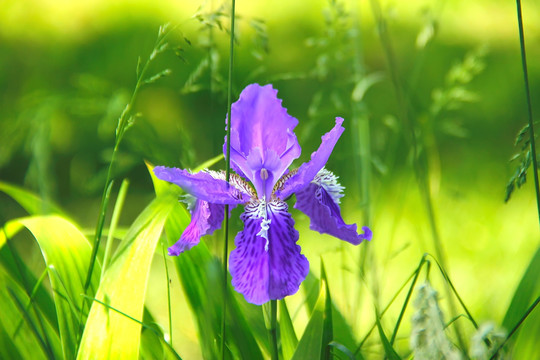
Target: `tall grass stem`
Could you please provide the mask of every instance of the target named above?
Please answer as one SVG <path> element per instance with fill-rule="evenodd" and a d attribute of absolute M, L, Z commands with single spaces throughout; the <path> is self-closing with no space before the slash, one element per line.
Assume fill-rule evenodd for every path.
<path fill-rule="evenodd" d="M 532 107 L 528 75 L 528 69 L 526 55 L 526 51 L 524 35 L 521 0 L 516 0 L 517 14 L 519 33 L 522 64 L 524 79 L 525 91 L 527 100 L 528 120 L 532 161 L 534 173 L 535 186 L 539 224 L 540 226 L 540 189 L 538 173 L 538 165 L 536 152 L 535 139 L 534 124 L 532 111 Z"/>
<path fill-rule="evenodd" d="M 447 270 L 446 261 L 446 256 L 438 231 L 429 182 L 429 175 L 425 157 L 421 154 L 420 149 L 426 148 L 419 141 L 417 137 L 417 127 L 414 121 L 409 115 L 410 105 L 404 91 L 395 56 L 388 31 L 387 25 L 382 13 L 378 0 L 370 0 L 371 6 L 376 22 L 381 42 L 386 58 L 398 105 L 398 116 L 408 130 L 408 141 L 412 147 L 413 155 L 413 166 L 421 197 L 427 213 L 436 255 L 443 266 Z M 456 306 L 452 297 L 450 288 L 446 284 L 445 288 L 452 317 L 456 314 Z M 454 327 L 455 333 L 461 349 L 466 349 L 459 325 L 456 323 Z"/>
<path fill-rule="evenodd" d="M 235 0 L 231 0 L 231 20 L 230 39 L 229 62 L 228 87 L 227 90 L 227 110 L 228 116 L 227 131 L 226 168 L 226 180 L 228 184 L 230 180 L 230 158 L 232 115 L 231 109 L 232 105 L 232 87 L 234 63 L 235 20 Z M 223 250 L 223 304 L 221 330 L 221 359 L 225 360 L 226 340 L 226 328 L 228 285 L 228 264 L 228 250 L 229 216 L 229 206 L 225 205 L 224 247 Z"/>

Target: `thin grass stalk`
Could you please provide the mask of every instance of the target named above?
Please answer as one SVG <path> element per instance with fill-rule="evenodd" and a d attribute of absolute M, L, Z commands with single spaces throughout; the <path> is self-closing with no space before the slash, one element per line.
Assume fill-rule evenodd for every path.
<path fill-rule="evenodd" d="M 102 267 L 101 278 L 103 278 L 107 267 L 110 260 L 112 245 L 116 229 L 126 196 L 129 185 L 129 180 L 124 179 L 121 185 L 119 192 L 117 196 L 117 200 L 114 208 L 109 229 L 106 242 L 106 247 Z"/>
<path fill-rule="evenodd" d="M 226 168 L 226 180 L 228 185 L 230 179 L 230 150 L 232 118 L 232 113 L 231 109 L 232 105 L 232 87 L 234 63 L 235 14 L 235 0 L 231 0 L 231 19 L 230 40 L 229 63 L 228 85 L 227 92 L 227 106 L 228 118 L 227 131 Z M 228 286 L 228 264 L 228 250 L 229 216 L 229 206 L 225 204 L 225 210 L 224 214 L 225 219 L 224 234 L 223 263 L 223 304 L 221 330 L 221 359 L 225 360 L 226 340 L 226 326 Z"/>
<path fill-rule="evenodd" d="M 535 139 L 534 124 L 532 111 L 532 107 L 528 75 L 528 69 L 526 55 L 526 51 L 523 27 L 521 0 L 516 0 L 517 14 L 520 43 L 521 54 L 524 79 L 525 90 L 527 101 L 529 131 L 531 151 L 534 174 L 535 186 L 539 223 L 540 225 L 540 189 L 538 173 L 538 165 L 536 152 Z"/>
<path fill-rule="evenodd" d="M 44 270 L 38 279 L 38 280 L 34 286 L 25 309 L 29 312 L 30 307 L 34 304 L 34 298 L 45 277 L 48 273 L 48 271 L 46 267 Z M 20 320 L 14 332 L 13 337 L 14 338 L 16 337 L 23 324 L 23 319 L 20 319 Z"/>
<path fill-rule="evenodd" d="M 168 315 L 169 335 L 169 342 L 172 348 L 173 342 L 172 320 L 171 295 L 170 292 L 170 278 L 165 250 L 165 244 L 163 240 L 162 245 L 162 251 L 164 262 L 166 274 L 167 294 Z"/>
<path fill-rule="evenodd" d="M 537 297 L 537 298 L 534 303 L 530 306 L 522 317 L 509 333 L 504 341 L 499 345 L 490 358 L 490 360 L 491 360 L 495 359 L 498 353 L 505 345 L 508 341 L 518 329 L 521 325 L 526 319 L 529 315 L 536 307 L 540 301 L 540 297 Z"/>
<path fill-rule="evenodd" d="M 371 151 L 370 126 L 363 100 L 360 102 L 353 100 L 352 109 L 352 121 L 354 129 L 352 133 L 354 146 L 357 151 L 355 158 L 355 165 L 357 174 L 360 178 L 360 194 L 361 204 L 363 208 L 363 224 L 369 227 L 371 226 L 371 199 L 370 195 L 371 185 Z M 357 32 L 357 36 L 353 44 L 354 55 L 353 66 L 354 77 L 355 81 L 359 81 L 361 77 L 365 75 L 361 44 L 360 45 L 361 33 L 361 27 L 359 23 L 360 15 L 360 7 L 358 2 L 355 2 L 355 11 L 353 18 L 353 25 Z M 365 276 L 366 261 L 371 258 L 370 247 L 366 245 L 359 248 L 360 269 L 359 274 L 359 285 Z M 355 323 L 360 307 L 360 301 L 356 301 L 357 307 L 353 312 L 353 323 Z M 357 299 L 362 299 L 361 294 L 361 286 L 358 286 Z M 342 251 L 345 251 L 344 246 L 342 246 Z M 374 281 L 375 285 L 378 282 Z"/>
<path fill-rule="evenodd" d="M 388 303 L 385 307 L 380 313 L 381 318 L 387 311 L 394 302 L 410 280 L 418 273 L 419 269 L 416 269 L 407 279 L 401 286 Z M 357 355 L 377 325 L 375 322 L 370 329 L 364 337 L 360 342 L 357 348 L 354 353 L 354 355 Z"/>
<path fill-rule="evenodd" d="M 103 229 L 106 211 L 110 198 L 110 194 L 113 184 L 112 170 L 115 163 L 119 147 L 125 133 L 132 123 L 133 119 L 132 109 L 140 89 L 146 80 L 146 74 L 150 64 L 157 54 L 163 47 L 165 40 L 172 30 L 166 31 L 166 26 L 160 26 L 159 32 L 152 52 L 141 70 L 139 69 L 140 61 L 140 57 L 137 67 L 137 78 L 135 87 L 130 99 L 119 118 L 116 130 L 115 143 L 109 164 L 102 199 L 98 221 L 96 228 L 91 259 L 85 283 L 84 290 L 86 295 L 91 280 Z"/>
<path fill-rule="evenodd" d="M 415 274 L 401 310 L 399 315 L 394 329 L 390 340 L 390 344 L 393 345 L 397 335 L 398 330 L 404 315 L 406 309 L 409 303 L 412 293 L 417 281 L 422 267 L 426 261 L 427 254 L 424 254 L 422 257 L 420 262 L 415 272 Z"/>
<path fill-rule="evenodd" d="M 421 157 L 419 150 L 421 147 L 417 138 L 415 122 L 409 117 L 409 103 L 405 95 L 399 73 L 393 49 L 387 29 L 387 25 L 382 15 L 380 5 L 377 0 L 370 0 L 371 7 L 375 17 L 381 41 L 387 61 L 398 104 L 398 115 L 409 131 L 408 141 L 409 141 L 413 151 L 413 165 L 420 192 L 427 214 L 436 254 L 444 268 L 447 268 L 446 263 L 446 256 L 438 231 L 429 183 L 429 176 L 426 162 L 424 157 Z M 456 323 L 454 328 L 457 339 L 463 354 L 466 348 L 459 325 Z M 450 309 L 453 317 L 456 312 L 456 307 L 449 287 L 445 285 L 445 291 L 447 295 Z"/>

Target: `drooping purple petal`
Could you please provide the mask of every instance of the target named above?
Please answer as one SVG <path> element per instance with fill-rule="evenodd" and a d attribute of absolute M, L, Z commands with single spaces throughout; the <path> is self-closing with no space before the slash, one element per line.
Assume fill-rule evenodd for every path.
<path fill-rule="evenodd" d="M 245 225 L 243 230 L 236 236 L 235 241 L 236 248 L 231 252 L 230 257 L 229 269 L 232 277 L 232 284 L 237 292 L 242 293 L 248 302 L 259 305 L 271 300 L 280 299 L 297 292 L 300 285 L 309 272 L 309 264 L 305 256 L 300 253 L 300 246 L 296 244 L 299 236 L 285 202 L 277 201 L 269 203 L 256 201 L 247 205 L 246 210 L 241 217 Z"/>
<path fill-rule="evenodd" d="M 231 186 L 224 180 L 225 176 L 215 172 L 207 171 L 203 171 L 193 174 L 186 170 L 175 168 L 170 168 L 158 166 L 154 168 L 155 175 L 160 179 L 173 183 L 181 187 L 183 190 L 199 199 L 207 201 L 213 204 L 239 204 L 244 203 L 250 200 L 251 194 L 245 188 L 237 186 L 231 181 Z"/>
<path fill-rule="evenodd" d="M 317 151 L 311 154 L 311 160 L 301 165 L 295 174 L 291 175 L 284 183 L 281 188 L 276 191 L 276 194 L 279 198 L 284 199 L 308 185 L 325 165 L 334 147 L 344 130 L 342 126 L 343 118 L 337 117 L 336 119 L 334 128 L 326 134 L 322 136 L 322 142 Z"/>
<path fill-rule="evenodd" d="M 179 240 L 175 244 L 168 248 L 168 254 L 171 256 L 176 256 L 183 252 L 188 250 L 199 243 L 201 236 L 210 235 L 216 230 L 220 228 L 224 218 L 224 211 L 225 205 L 208 203 L 207 201 L 197 199 L 191 212 L 191 221 L 182 234 Z"/>
<path fill-rule="evenodd" d="M 310 229 L 331 235 L 348 242 L 357 245 L 364 240 L 371 240 L 372 236 L 371 230 L 367 227 L 363 227 L 364 234 L 357 234 L 357 224 L 347 225 L 340 214 L 339 201 L 343 187 L 337 183 L 337 177 L 327 170 L 323 168 L 309 185 L 296 193 L 296 203 L 294 207 L 303 212 L 310 217 Z"/>
<path fill-rule="evenodd" d="M 254 184 L 259 198 L 270 197 L 270 193 L 275 183 L 284 173 L 290 165 L 300 154 L 301 150 L 293 130 L 299 121 L 288 114 L 286 109 L 281 104 L 283 100 L 277 99 L 277 90 L 273 89 L 271 85 L 261 86 L 257 84 L 250 84 L 243 90 L 238 101 L 232 104 L 231 151 L 231 161 L 233 169 L 250 180 Z M 224 152 L 226 156 L 227 143 L 225 138 Z"/>

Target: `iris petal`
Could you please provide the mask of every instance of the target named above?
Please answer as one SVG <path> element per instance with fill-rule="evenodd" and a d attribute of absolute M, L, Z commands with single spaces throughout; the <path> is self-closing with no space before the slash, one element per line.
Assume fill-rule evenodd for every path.
<path fill-rule="evenodd" d="M 296 203 L 294 207 L 303 212 L 310 217 L 310 229 L 331 235 L 348 242 L 357 245 L 364 240 L 371 240 L 372 236 L 371 230 L 367 227 L 363 227 L 364 234 L 357 234 L 357 224 L 346 224 L 343 219 L 340 212 L 339 203 L 342 187 L 337 183 L 335 175 L 324 168 L 309 185 L 296 193 Z"/>
<path fill-rule="evenodd" d="M 248 178 L 254 185 L 261 199 L 265 194 L 268 198 L 267 189 L 271 190 L 279 178 L 283 175 L 294 159 L 299 157 L 301 150 L 293 130 L 298 125 L 298 120 L 288 114 L 286 109 L 281 105 L 283 101 L 277 98 L 277 91 L 271 85 L 261 86 L 257 84 L 250 84 L 243 90 L 238 101 L 232 104 L 231 150 L 231 163 L 234 170 Z M 270 173 L 272 180 L 263 184 L 259 178 L 262 167 Z M 227 145 L 225 140 L 224 150 L 226 156 Z"/>
<path fill-rule="evenodd" d="M 334 128 L 326 134 L 322 136 L 322 141 L 317 151 L 313 152 L 311 156 L 311 160 L 301 165 L 298 169 L 296 173 L 291 176 L 284 182 L 282 187 L 276 191 L 276 194 L 279 198 L 284 199 L 308 185 L 325 165 L 334 147 L 344 130 L 342 126 L 343 118 L 337 117 L 336 119 Z"/>
<path fill-rule="evenodd" d="M 168 248 L 168 252 L 170 256 L 176 256 L 183 252 L 188 250 L 199 243 L 200 237 L 211 234 L 216 230 L 220 228 L 224 218 L 224 211 L 225 205 L 207 203 L 209 202 L 198 199 L 195 202 L 191 215 L 191 221 L 187 228 L 185 229 L 180 238 L 175 244 Z"/>
<path fill-rule="evenodd" d="M 236 248 L 231 252 L 229 265 L 232 278 L 232 284 L 237 292 L 242 293 L 248 302 L 259 305 L 271 300 L 280 299 L 297 292 L 300 285 L 309 272 L 309 264 L 305 256 L 300 253 L 300 246 L 296 244 L 299 236 L 285 202 L 275 201 L 270 203 L 262 202 L 252 202 L 246 206 L 246 210 L 241 217 L 245 225 L 244 229 L 236 236 L 235 241 Z"/>
<path fill-rule="evenodd" d="M 219 173 L 207 171 L 203 171 L 193 174 L 186 170 L 175 168 L 170 168 L 158 166 L 154 168 L 155 175 L 160 179 L 173 183 L 179 186 L 188 193 L 199 199 L 207 201 L 213 204 L 239 204 L 244 203 L 250 200 L 251 195 L 247 189 L 237 186 L 231 182 L 231 185 L 227 184 L 223 176 L 211 175 Z"/>

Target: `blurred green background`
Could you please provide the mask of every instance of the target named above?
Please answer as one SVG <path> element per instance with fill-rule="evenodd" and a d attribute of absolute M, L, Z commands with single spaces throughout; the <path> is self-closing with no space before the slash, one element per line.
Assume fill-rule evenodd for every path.
<path fill-rule="evenodd" d="M 131 185 L 121 223 L 126 228 L 154 195 L 144 159 L 153 164 L 192 168 L 222 152 L 227 87 L 229 8 L 218 1 L 134 1 L 4 0 L 0 5 L 0 180 L 28 188 L 63 207 L 74 220 L 91 232 L 95 225 L 118 118 L 133 91 L 138 56 L 145 60 L 152 49 L 159 25 L 168 22 L 179 27 L 170 37 L 171 47 L 152 62 L 151 74 L 170 68 L 172 74 L 143 88 L 135 104 L 141 114 L 121 145 L 116 177 L 130 179 Z M 519 163 L 508 160 L 521 149 L 513 141 L 527 119 L 515 6 L 512 1 L 415 1 L 382 1 L 381 6 L 411 117 L 415 121 L 429 165 L 429 179 L 437 224 L 448 260 L 448 270 L 457 289 L 478 320 L 501 322 L 518 282 L 538 244 L 538 224 L 532 178 L 505 203 L 505 187 Z M 327 165 L 347 188 L 342 204 L 345 221 L 371 225 L 374 236 L 370 246 L 369 275 L 362 289 L 362 315 L 348 318 L 359 332 L 373 320 L 372 300 L 386 304 L 415 268 L 424 252 L 434 253 L 428 218 L 414 175 L 406 125 L 399 120 L 399 108 L 370 2 L 292 1 L 237 1 L 238 28 L 233 99 L 248 83 L 273 83 L 290 114 L 300 119 L 296 132 L 304 152 L 297 166 L 317 148 L 321 136 L 332 127 L 335 115 L 344 117 L 346 130 Z M 310 231 L 308 218 L 294 211 L 302 248 L 317 274 L 320 254 L 331 264 L 329 278 L 334 301 L 345 313 L 359 302 L 358 293 L 347 286 L 351 268 L 359 266 L 359 254 L 337 240 Z M 535 1 L 525 1 L 523 7 L 533 111 L 537 114 L 540 89 L 540 5 Z M 178 308 L 176 321 L 179 348 L 199 356 L 194 326 L 187 313 L 178 283 L 172 283 Z M 165 300 L 165 283 L 151 281 L 148 293 L 148 306 L 158 312 Z M 2 222 L 25 214 L 15 202 L 0 194 L 0 218 Z M 368 140 L 370 152 L 367 170 L 358 152 Z M 219 254 L 220 233 L 207 241 Z M 369 189 L 362 186 L 362 171 L 369 173 Z M 27 242 L 29 258 L 38 258 L 31 242 Z M 161 261 L 157 259 L 155 277 L 161 277 Z M 407 349 L 406 338 L 397 344 Z M 302 330 L 302 313 L 296 325 Z M 395 320 L 399 307 L 388 318 Z M 236 219 L 233 230 L 242 226 Z"/>

